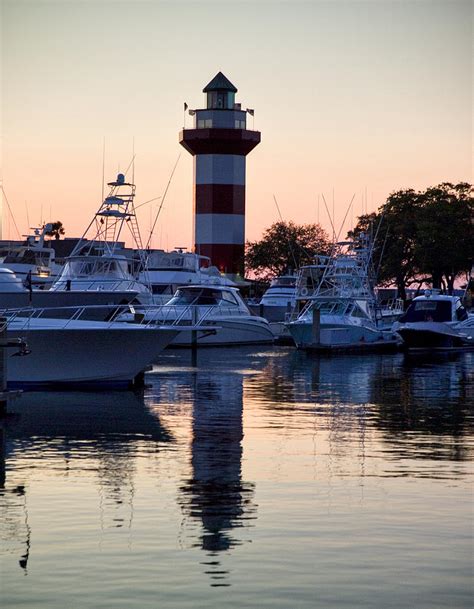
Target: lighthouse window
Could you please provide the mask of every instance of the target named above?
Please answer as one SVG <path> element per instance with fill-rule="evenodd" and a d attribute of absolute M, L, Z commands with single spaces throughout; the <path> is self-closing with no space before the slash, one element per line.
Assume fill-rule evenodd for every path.
<path fill-rule="evenodd" d="M 245 129 L 246 127 L 245 121 L 243 120 L 235 120 L 235 129 Z"/>
<path fill-rule="evenodd" d="M 205 128 L 212 128 L 212 119 L 199 119 L 197 125 L 198 129 Z"/>

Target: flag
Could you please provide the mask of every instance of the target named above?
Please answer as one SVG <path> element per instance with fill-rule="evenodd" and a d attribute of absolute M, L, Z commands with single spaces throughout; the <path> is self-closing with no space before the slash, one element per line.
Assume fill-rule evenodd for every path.
<path fill-rule="evenodd" d="M 254 109 L 247 109 L 246 111 L 252 116 L 254 116 Z"/>
<path fill-rule="evenodd" d="M 184 103 L 184 110 L 185 112 L 188 108 L 188 105 L 185 101 Z"/>
<path fill-rule="evenodd" d="M 189 109 L 188 113 L 190 114 L 188 115 L 194 116 L 196 111 L 192 109 Z"/>

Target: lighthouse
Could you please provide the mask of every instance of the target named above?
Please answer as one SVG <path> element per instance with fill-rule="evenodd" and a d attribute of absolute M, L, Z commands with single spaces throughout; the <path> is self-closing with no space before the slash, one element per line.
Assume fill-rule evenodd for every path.
<path fill-rule="evenodd" d="M 247 129 L 247 113 L 253 114 L 253 110 L 241 110 L 241 104 L 234 102 L 237 89 L 220 71 L 203 90 L 206 97 L 206 108 L 189 111 L 194 115 L 194 125 L 192 129 L 183 129 L 180 134 L 180 143 L 194 158 L 194 248 L 196 253 L 209 257 L 214 265 L 223 272 L 235 278 L 244 276 L 245 219 L 245 195 L 246 155 L 260 143 L 260 132 Z"/>

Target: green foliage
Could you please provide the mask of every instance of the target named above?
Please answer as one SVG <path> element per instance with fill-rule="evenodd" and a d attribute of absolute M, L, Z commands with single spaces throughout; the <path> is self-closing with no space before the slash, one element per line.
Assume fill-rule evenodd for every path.
<path fill-rule="evenodd" d="M 65 230 L 63 225 L 61 221 L 56 221 L 51 223 L 51 230 L 47 231 L 45 231 L 45 235 L 53 237 L 57 240 L 60 239 L 61 235 L 65 235 Z"/>
<path fill-rule="evenodd" d="M 378 280 L 381 285 L 395 284 L 402 298 L 406 298 L 406 288 L 415 284 L 421 285 L 426 282 L 437 288 L 443 288 L 450 292 L 453 288 L 455 279 L 463 273 L 469 271 L 474 261 L 474 210 L 473 189 L 470 184 L 462 183 L 455 185 L 447 182 L 423 191 L 405 190 L 392 193 L 377 212 L 359 217 L 356 228 L 349 235 L 355 234 L 361 231 L 370 231 L 377 236 L 374 251 L 375 262 L 378 269 Z"/>
<path fill-rule="evenodd" d="M 315 254 L 328 254 L 330 247 L 330 243 L 327 233 L 317 224 L 296 225 L 296 223 L 279 221 L 273 224 L 266 230 L 261 240 L 252 243 L 247 241 L 245 257 L 246 269 L 254 273 L 256 278 L 264 280 L 287 273 L 291 268 L 295 271 L 302 265 L 311 263 Z"/>

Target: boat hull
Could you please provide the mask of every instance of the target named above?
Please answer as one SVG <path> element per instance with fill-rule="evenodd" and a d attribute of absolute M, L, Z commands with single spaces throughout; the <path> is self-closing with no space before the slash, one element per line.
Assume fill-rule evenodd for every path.
<path fill-rule="evenodd" d="M 121 388 L 133 386 L 136 380 L 157 358 L 160 353 L 178 333 L 178 329 L 170 329 L 137 327 L 131 328 L 123 324 L 124 327 L 102 328 L 89 328 L 79 327 L 31 329 L 26 328 L 8 330 L 8 339 L 26 339 L 30 354 L 21 356 L 15 355 L 15 349 L 8 349 L 7 374 L 8 386 L 12 388 L 34 389 L 54 386 L 71 388 L 82 387 L 112 387 Z"/>
<path fill-rule="evenodd" d="M 216 319 L 211 322 L 203 323 L 210 330 L 200 331 L 196 332 L 197 346 L 223 346 L 257 344 L 270 344 L 274 342 L 274 336 L 268 323 L 264 320 L 257 318 L 251 318 L 244 321 L 237 319 Z M 175 337 L 170 346 L 171 347 L 188 347 L 192 346 L 193 340 L 193 332 L 185 330 Z"/>
<path fill-rule="evenodd" d="M 433 329 L 413 328 L 399 328 L 398 332 L 403 341 L 403 348 L 407 350 L 429 351 L 436 350 L 459 350 L 474 349 L 474 338 L 452 332 L 437 331 Z"/>
<path fill-rule="evenodd" d="M 361 325 L 335 325 L 327 326 L 321 323 L 319 341 L 315 342 L 312 333 L 313 329 L 311 323 L 297 322 L 288 324 L 288 328 L 295 343 L 298 348 L 312 348 L 316 345 L 326 348 L 338 348 L 336 349 L 356 347 L 364 348 L 376 343 L 378 344 L 397 345 L 397 340 L 393 333 Z"/>

